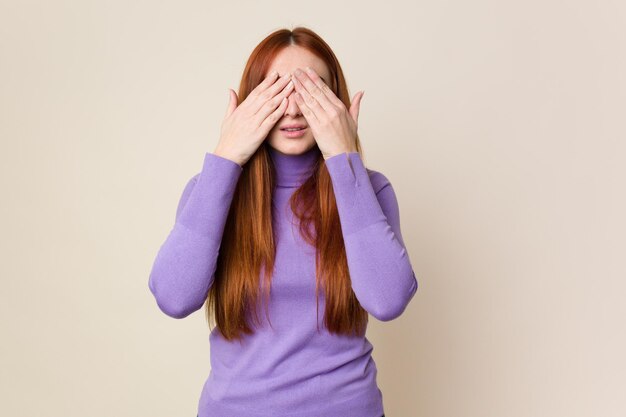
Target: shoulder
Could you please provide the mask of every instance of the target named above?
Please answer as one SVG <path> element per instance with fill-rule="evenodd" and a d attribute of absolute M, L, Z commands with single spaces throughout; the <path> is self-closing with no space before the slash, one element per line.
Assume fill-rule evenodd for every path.
<path fill-rule="evenodd" d="M 369 176 L 370 181 L 375 192 L 377 194 L 383 189 L 389 186 L 390 188 L 391 184 L 389 179 L 382 172 L 370 168 L 365 168 Z"/>
<path fill-rule="evenodd" d="M 185 189 L 189 189 L 194 187 L 197 182 L 198 179 L 200 175 L 200 173 L 198 173 L 189 178 L 186 184 Z"/>
<path fill-rule="evenodd" d="M 181 201 L 186 200 L 193 189 L 194 188 L 199 176 L 200 176 L 200 173 L 197 173 L 187 180 L 182 192 Z"/>
<path fill-rule="evenodd" d="M 181 194 L 179 198 L 178 206 L 177 207 L 175 217 L 177 221 L 186 203 L 194 188 L 198 178 L 200 174 L 194 175 L 187 181 Z"/>

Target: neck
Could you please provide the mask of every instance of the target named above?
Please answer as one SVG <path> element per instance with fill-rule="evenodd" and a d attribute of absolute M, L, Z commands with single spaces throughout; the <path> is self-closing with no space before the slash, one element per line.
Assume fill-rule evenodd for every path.
<path fill-rule="evenodd" d="M 319 149 L 315 146 L 301 154 L 295 155 L 284 154 L 268 145 L 268 150 L 274 165 L 275 173 L 276 185 L 280 187 L 296 187 L 301 185 L 312 174 L 312 170 L 319 156 Z"/>

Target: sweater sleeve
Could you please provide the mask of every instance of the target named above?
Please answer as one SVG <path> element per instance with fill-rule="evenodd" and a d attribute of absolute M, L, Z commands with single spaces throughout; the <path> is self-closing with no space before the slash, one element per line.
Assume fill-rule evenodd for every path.
<path fill-rule="evenodd" d="M 418 283 L 401 235 L 398 203 L 391 183 L 380 173 L 385 182 L 376 193 L 370 179 L 368 171 L 365 167 L 358 152 L 337 154 L 327 159 L 325 163 L 331 177 L 342 231 L 353 291 L 364 309 L 377 319 L 383 321 L 390 321 L 401 315 L 417 291 Z"/>
<path fill-rule="evenodd" d="M 236 186 L 243 168 L 232 160 L 206 152 L 201 172 L 190 179 L 184 189 L 178 203 L 174 225 L 159 250 L 154 261 L 148 282 L 149 287 L 156 300 L 158 307 L 167 315 L 176 318 L 183 318 L 202 307 L 213 282 L 217 259 L 226 221 Z"/>

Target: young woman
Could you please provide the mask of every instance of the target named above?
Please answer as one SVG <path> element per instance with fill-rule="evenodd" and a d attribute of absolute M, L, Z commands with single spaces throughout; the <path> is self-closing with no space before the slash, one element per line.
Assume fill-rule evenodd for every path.
<path fill-rule="evenodd" d="M 300 26 L 293 30 L 281 29 L 269 35 L 252 52 L 244 71 L 238 95 L 230 89 L 230 102 L 215 152 L 205 152 L 201 171 L 190 179 L 180 197 L 174 225 L 158 252 L 148 282 L 159 308 L 170 317 L 183 318 L 206 305 L 207 321 L 213 316 L 217 325 L 210 333 L 210 372 L 202 391 L 198 409 L 198 417 L 322 417 L 331 416 L 384 417 L 382 394 L 376 383 L 377 369 L 371 354 L 374 348 L 365 336 L 369 314 L 385 322 L 400 316 L 419 287 L 401 236 L 398 204 L 390 181 L 381 173 L 363 166 L 357 128 L 359 105 L 364 92 L 357 93 L 351 104 L 341 66 L 329 46 L 315 32 Z M 258 301 L 263 294 L 263 309 Z"/>

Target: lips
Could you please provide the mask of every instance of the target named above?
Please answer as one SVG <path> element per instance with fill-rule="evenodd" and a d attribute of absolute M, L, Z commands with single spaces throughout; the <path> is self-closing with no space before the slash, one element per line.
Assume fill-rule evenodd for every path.
<path fill-rule="evenodd" d="M 281 127 L 280 126 L 280 130 L 295 129 L 300 129 L 300 130 L 305 128 L 308 126 L 301 124 L 288 124 L 290 125 L 285 125 Z"/>

